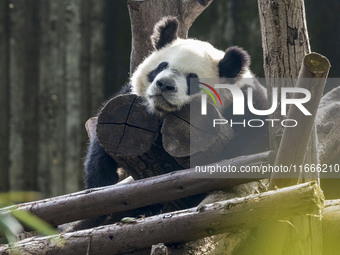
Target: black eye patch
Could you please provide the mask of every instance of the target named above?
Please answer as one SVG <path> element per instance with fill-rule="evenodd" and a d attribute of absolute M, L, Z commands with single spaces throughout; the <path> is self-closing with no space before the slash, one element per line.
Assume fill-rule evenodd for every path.
<path fill-rule="evenodd" d="M 187 94 L 190 95 L 197 93 L 200 91 L 199 84 L 199 80 L 198 75 L 194 73 L 189 73 L 186 78 L 187 82 Z"/>
<path fill-rule="evenodd" d="M 148 75 L 148 81 L 151 83 L 159 73 L 168 67 L 168 62 L 162 62 L 155 68 L 157 69 L 152 70 Z"/>

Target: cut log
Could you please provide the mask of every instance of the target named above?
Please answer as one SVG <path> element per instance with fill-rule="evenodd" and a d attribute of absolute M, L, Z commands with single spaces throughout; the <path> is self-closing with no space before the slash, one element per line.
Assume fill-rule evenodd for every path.
<path fill-rule="evenodd" d="M 188 169 L 137 181 L 123 185 L 119 184 L 111 186 L 87 190 L 75 193 L 44 200 L 27 203 L 6 208 L 0 209 L 0 213 L 7 213 L 14 209 L 25 210 L 34 214 L 55 226 L 65 223 L 78 220 L 97 216 L 125 211 L 154 204 L 173 200 L 218 189 L 227 189 L 255 179 L 201 178 L 197 178 L 197 174 L 194 169 Z M 268 164 L 269 159 L 273 154 L 266 152 L 261 154 L 246 156 L 220 162 L 221 167 L 231 165 L 236 166 Z"/>
<path fill-rule="evenodd" d="M 299 166 L 304 163 L 308 141 L 310 137 L 319 103 L 323 93 L 324 88 L 330 67 L 330 64 L 327 58 L 317 53 L 312 53 L 305 56 L 298 79 L 296 87 L 307 89 L 311 94 L 311 99 L 303 105 L 311 114 L 310 116 L 304 114 L 296 107 L 290 107 L 287 118 L 297 120 L 298 124 L 295 128 L 285 128 L 278 152 L 277 157 L 275 161 L 275 165 L 281 165 L 288 166 L 292 165 Z M 289 177 L 286 173 L 273 173 L 270 185 L 270 189 L 292 185 L 297 183 L 300 175 L 300 171 L 296 171 L 296 173 L 289 173 Z M 296 93 L 293 98 L 299 98 Z"/>
<path fill-rule="evenodd" d="M 215 106 L 209 103 L 207 105 L 207 115 L 201 115 L 201 101 L 199 97 L 190 102 L 190 104 L 179 111 L 168 115 L 165 118 L 161 129 L 164 149 L 172 156 L 183 166 L 186 168 L 196 165 L 204 165 L 221 160 L 221 156 L 225 147 L 235 134 L 228 124 L 213 126 L 213 119 L 224 119 Z"/>
<path fill-rule="evenodd" d="M 161 141 L 160 130 L 161 120 L 154 115 L 149 114 L 146 108 L 142 103 L 141 99 L 134 95 L 130 94 L 116 97 L 110 100 L 104 107 L 98 117 L 97 135 L 100 142 L 106 152 L 126 171 L 135 179 L 145 178 L 175 171 L 183 168 L 163 149 Z"/>
<path fill-rule="evenodd" d="M 97 135 L 101 144 L 105 149 L 107 153 L 113 157 L 118 156 L 134 157 L 139 156 L 148 151 L 153 143 L 157 138 L 160 125 L 160 119 L 148 113 L 145 107 L 141 103 L 141 99 L 131 93 L 127 95 L 120 95 L 110 100 L 102 109 L 98 117 Z"/>
<path fill-rule="evenodd" d="M 53 237 L 40 237 L 28 239 L 17 243 L 15 247 L 20 249 L 26 254 L 76 254 L 110 254 L 117 254 L 150 247 L 154 244 L 161 243 L 167 244 L 185 242 L 208 236 L 219 234 L 225 232 L 232 232 L 253 227 L 271 221 L 284 220 L 296 215 L 301 215 L 314 212 L 323 208 L 323 195 L 317 184 L 312 182 L 255 195 L 218 202 L 186 210 L 139 219 L 129 223 L 123 223 L 65 234 Z M 5 245 L 0 248 L 0 254 L 10 254 L 11 246 Z"/>
<path fill-rule="evenodd" d="M 162 174 L 185 168 L 189 168 L 191 160 L 197 165 L 204 165 L 215 162 L 220 161 L 223 153 L 223 149 L 235 134 L 228 124 L 213 126 L 213 120 L 223 118 L 217 109 L 209 103 L 207 107 L 208 114 L 202 116 L 200 112 L 200 99 L 195 100 L 189 105 L 174 113 L 167 115 L 164 119 L 160 133 L 161 120 L 156 116 L 149 114 L 145 106 L 141 103 L 141 99 L 134 95 L 121 95 L 110 100 L 101 111 L 98 118 L 97 135 L 100 142 L 103 147 L 108 154 L 135 179 L 145 178 Z"/>

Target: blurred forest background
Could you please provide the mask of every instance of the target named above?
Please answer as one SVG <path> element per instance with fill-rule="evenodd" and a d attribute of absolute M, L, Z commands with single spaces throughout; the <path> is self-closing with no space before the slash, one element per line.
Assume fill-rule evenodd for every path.
<path fill-rule="evenodd" d="M 87 119 L 95 115 L 102 103 L 120 89 L 128 80 L 131 37 L 130 30 L 130 23 L 126 0 L 0 0 L 0 191 L 39 191 L 43 198 L 72 192 L 83 189 L 83 159 L 85 155 L 88 140 L 84 125 Z M 256 0 L 215 0 L 193 24 L 188 36 L 208 41 L 222 50 L 232 45 L 239 45 L 248 51 L 252 58 L 252 69 L 257 76 L 263 77 L 263 65 L 260 27 Z M 312 50 L 327 56 L 333 65 L 329 77 L 340 77 L 340 49 L 338 45 L 340 41 L 340 5 L 339 0 L 326 0 L 321 4 L 316 0 L 306 0 L 307 22 Z"/>

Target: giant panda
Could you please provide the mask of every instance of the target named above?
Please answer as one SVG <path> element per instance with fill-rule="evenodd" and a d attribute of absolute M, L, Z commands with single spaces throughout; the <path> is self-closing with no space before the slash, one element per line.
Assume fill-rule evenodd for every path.
<path fill-rule="evenodd" d="M 200 93 L 200 89 L 189 86 L 191 78 L 199 79 L 203 77 L 219 79 L 221 83 L 225 82 L 233 84 L 241 89 L 247 97 L 246 88 L 252 87 L 254 104 L 255 109 L 267 109 L 267 98 L 265 89 L 257 80 L 249 69 L 250 59 L 248 53 L 239 47 L 228 47 L 225 52 L 217 49 L 207 42 L 194 39 L 182 39 L 178 37 L 179 21 L 174 17 L 165 17 L 155 25 L 154 32 L 151 38 L 154 50 L 136 69 L 132 75 L 129 83 L 122 93 L 134 93 L 142 98 L 150 114 L 155 114 L 161 117 L 168 113 L 180 110 L 184 106 L 189 104 L 193 97 Z M 103 149 L 95 137 L 90 143 L 85 162 L 86 181 L 86 188 L 91 188 L 112 185 L 118 181 L 117 169 L 118 165 Z M 264 150 L 266 146 L 265 129 L 248 130 L 250 128 L 234 127 L 236 135 L 228 145 L 229 147 L 228 158 Z M 225 117 L 232 115 L 232 107 L 230 94 L 222 92 L 220 94 L 224 103 L 224 107 L 220 109 Z M 252 118 L 251 114 L 246 111 L 246 118 Z"/>

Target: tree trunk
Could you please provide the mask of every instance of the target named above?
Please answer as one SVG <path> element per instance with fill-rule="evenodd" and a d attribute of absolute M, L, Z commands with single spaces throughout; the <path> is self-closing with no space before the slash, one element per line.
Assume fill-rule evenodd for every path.
<path fill-rule="evenodd" d="M 8 122 L 10 114 L 9 99 L 9 33 L 9 1 L 1 1 L 0 6 L 0 24 L 2 24 L 0 27 L 0 88 L 0 130 L 0 177 L 0 192 L 9 191 L 9 171 L 8 171 L 10 162 L 9 161 L 9 127 Z"/>
<path fill-rule="evenodd" d="M 171 0 L 164 1 L 154 0 L 143 1 L 133 0 L 129 0 L 128 4 L 131 22 L 132 40 L 132 47 L 130 63 L 130 73 L 132 74 L 137 66 L 141 63 L 144 58 L 150 54 L 153 50 L 150 38 L 155 24 L 164 16 L 173 16 L 178 17 L 180 22 L 178 35 L 182 38 L 186 38 L 190 27 L 194 21 L 201 13 L 204 9 L 208 7 L 212 0 L 189 0 L 185 1 Z"/>
<path fill-rule="evenodd" d="M 293 1 L 287 0 L 272 1 L 266 0 L 258 0 L 259 13 L 261 25 L 263 54 L 265 77 L 268 79 L 282 79 L 297 78 L 303 58 L 306 54 L 311 52 L 305 16 L 304 0 Z M 277 151 L 282 135 L 282 128 L 278 125 L 270 129 L 270 141 L 272 150 Z M 289 80 L 283 80 L 284 82 L 277 80 L 274 85 L 280 88 L 286 86 L 294 86 L 292 79 L 288 85 Z M 270 117 L 273 119 L 283 119 L 278 110 Z M 270 103 L 272 98 L 271 91 L 271 84 L 267 84 L 268 94 Z M 280 104 L 277 108 L 280 109 Z"/>
<path fill-rule="evenodd" d="M 0 124 L 0 186 L 2 190 L 37 190 L 44 197 L 63 194 L 81 189 L 83 185 L 83 168 L 82 163 L 87 143 L 83 125 L 89 116 L 93 116 L 105 98 L 111 96 L 113 91 L 122 87 L 128 76 L 128 55 L 131 49 L 125 45 L 130 39 L 130 31 L 122 25 L 124 18 L 127 26 L 129 22 L 126 2 L 105 0 L 71 1 L 35 1 L 31 0 L 15 2 L 6 0 L 0 4 L 0 20 L 2 25 L 0 29 L 0 73 L 0 116 L 2 120 Z M 116 34 L 121 35 L 117 41 Z M 126 7 L 125 12 L 120 9 Z"/>
<path fill-rule="evenodd" d="M 10 28 L 9 39 L 9 79 L 10 83 L 9 92 L 9 99 L 10 113 L 8 120 L 10 129 L 9 144 L 9 157 L 10 163 L 9 167 L 10 181 L 10 188 L 14 190 L 25 190 L 35 188 L 37 176 L 35 170 L 37 167 L 38 127 L 37 115 L 36 94 L 38 87 L 38 75 L 39 37 L 38 20 L 35 16 L 39 9 L 39 3 L 36 1 L 21 1 L 10 6 L 9 13 L 9 24 Z"/>
<path fill-rule="evenodd" d="M 167 244 L 185 242 L 208 236 L 245 229 L 268 222 L 287 219 L 293 215 L 311 213 L 322 208 L 324 202 L 322 192 L 317 184 L 312 182 L 268 192 L 241 198 L 232 199 L 216 203 L 203 205 L 196 208 L 134 220 L 127 223 L 122 222 L 118 224 L 61 235 L 63 242 L 56 246 L 57 238 L 52 239 L 48 237 L 27 239 L 21 242 L 17 243 L 16 247 L 22 249 L 27 254 L 57 254 L 61 253 L 66 254 L 82 253 L 101 254 L 116 254 L 146 248 L 158 243 L 163 242 Z M 7 245 L 0 248 L 0 253 L 9 254 L 10 249 Z"/>
<path fill-rule="evenodd" d="M 80 64 L 81 56 L 81 38 L 80 15 L 81 5 L 79 1 L 73 1 L 69 3 L 61 2 L 57 4 L 47 1 L 42 1 L 41 6 L 40 18 L 42 19 L 41 26 L 42 35 L 40 48 L 41 54 L 40 62 L 39 99 L 39 121 L 47 124 L 39 126 L 40 141 L 39 146 L 40 155 L 39 168 L 39 183 L 43 191 L 56 195 L 70 192 L 78 190 L 81 177 L 81 134 L 80 130 L 81 118 L 81 97 L 82 93 L 80 76 L 81 76 Z M 54 182 L 51 186 L 51 178 Z"/>

